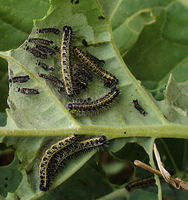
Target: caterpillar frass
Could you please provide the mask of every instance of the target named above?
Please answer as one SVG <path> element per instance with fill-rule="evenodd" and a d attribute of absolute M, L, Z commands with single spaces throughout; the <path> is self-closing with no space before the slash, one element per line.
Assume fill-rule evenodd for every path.
<path fill-rule="evenodd" d="M 95 112 L 99 111 L 104 108 L 105 108 L 110 105 L 119 94 L 120 92 L 120 90 L 116 88 L 112 88 L 110 92 L 103 97 L 99 99 L 93 101 L 91 98 L 83 100 L 81 99 L 76 101 L 72 103 L 68 103 L 67 107 L 68 107 L 69 112 L 71 112 L 77 114 L 83 114 Z"/>
<path fill-rule="evenodd" d="M 91 71 L 95 73 L 96 77 L 97 76 L 104 81 L 104 86 L 109 87 L 111 87 L 117 84 L 118 83 L 118 79 L 113 75 L 102 68 L 100 65 L 104 64 L 104 61 L 100 60 L 87 52 L 86 53 L 81 50 L 80 48 L 76 47 L 73 48 L 74 52 L 74 53 L 83 64 L 88 67 Z"/>
<path fill-rule="evenodd" d="M 65 91 L 68 97 L 72 97 L 74 92 L 73 89 L 73 85 L 71 73 L 71 58 L 70 60 L 71 52 L 70 54 L 71 46 L 72 32 L 72 28 L 69 26 L 64 26 L 63 29 L 61 44 L 60 51 L 60 56 L 61 62 L 60 60 L 61 66 L 62 78 L 64 83 L 65 89 Z"/>
<path fill-rule="evenodd" d="M 56 52 L 52 49 L 46 46 L 37 44 L 36 47 L 36 49 L 40 50 L 42 52 L 50 55 L 54 55 L 55 53 Z"/>
<path fill-rule="evenodd" d="M 40 163 L 39 168 L 40 186 L 40 190 L 45 191 L 49 190 L 53 178 L 57 173 L 59 168 L 60 168 L 66 164 L 67 160 L 69 160 L 74 157 L 80 154 L 88 151 L 94 148 L 100 147 L 104 146 L 107 142 L 107 138 L 104 136 L 101 136 L 93 138 L 82 141 L 76 141 L 76 138 L 71 138 L 71 139 L 67 145 L 63 143 L 62 145 L 59 145 L 60 141 L 50 147 L 45 153 Z"/>
<path fill-rule="evenodd" d="M 41 44 L 50 45 L 54 43 L 52 42 L 54 41 L 41 38 L 29 38 L 28 41 L 29 42 L 37 44 L 39 43 Z"/>
<path fill-rule="evenodd" d="M 147 113 L 140 104 L 139 104 L 137 99 L 136 99 L 134 100 L 133 101 L 134 106 L 144 117 Z"/>
<path fill-rule="evenodd" d="M 38 61 L 37 60 L 36 64 L 46 71 L 53 71 L 56 69 L 53 67 L 49 66 L 46 64 L 42 62 Z"/>
<path fill-rule="evenodd" d="M 31 80 L 30 79 L 29 75 L 24 75 L 22 76 L 16 76 L 9 79 L 9 82 L 14 83 L 18 82 L 19 83 L 23 83 L 29 81 L 27 80 Z"/>
<path fill-rule="evenodd" d="M 60 30 L 56 28 L 52 27 L 48 27 L 50 28 L 43 28 L 37 29 L 37 32 L 40 33 L 53 33 L 58 35 L 60 32 Z"/>
<path fill-rule="evenodd" d="M 17 88 L 17 92 L 19 92 L 23 94 L 32 95 L 36 95 L 41 93 L 37 90 L 39 89 L 24 88 Z"/>
<path fill-rule="evenodd" d="M 44 54 L 39 51 L 35 48 L 34 48 L 27 46 L 25 50 L 29 51 L 29 52 L 35 56 L 35 57 L 43 59 L 47 59 L 47 54 L 44 53 Z"/>
<path fill-rule="evenodd" d="M 55 167 L 57 160 L 55 159 L 62 159 L 64 158 L 58 157 L 59 153 L 63 151 L 64 148 L 73 143 L 77 140 L 77 135 L 73 135 L 65 138 L 52 145 L 49 149 L 47 149 L 42 157 L 41 161 L 39 165 L 39 170 L 40 186 L 40 190 L 45 191 L 49 190 L 50 183 L 51 179 L 50 181 L 51 176 L 54 176 L 55 171 L 56 173 Z"/>

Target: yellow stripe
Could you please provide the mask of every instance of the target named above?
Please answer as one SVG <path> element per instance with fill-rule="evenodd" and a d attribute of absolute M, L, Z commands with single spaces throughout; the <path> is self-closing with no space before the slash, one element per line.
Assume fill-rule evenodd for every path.
<path fill-rule="evenodd" d="M 67 44 L 67 49 L 66 48 L 65 46 L 66 51 L 67 50 L 67 51 L 66 60 L 67 65 L 66 66 L 66 70 L 67 72 L 65 76 L 64 69 L 65 67 L 63 61 L 63 56 L 64 58 L 63 54 L 64 46 L 63 46 L 65 38 L 65 31 L 62 35 L 61 48 L 61 63 L 62 77 L 64 82 L 65 88 L 65 90 L 68 95 L 72 95 L 73 93 L 72 79 L 70 73 L 70 65 L 69 54 L 70 50 L 69 48 L 71 35 L 69 30 L 69 34 L 67 43 L 68 45 Z M 67 81 L 66 79 L 66 75 L 68 79 Z"/>

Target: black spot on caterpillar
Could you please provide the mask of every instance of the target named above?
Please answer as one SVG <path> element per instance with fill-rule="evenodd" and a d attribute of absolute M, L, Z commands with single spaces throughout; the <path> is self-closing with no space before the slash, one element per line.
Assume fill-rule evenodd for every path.
<path fill-rule="evenodd" d="M 39 73 L 39 75 L 38 73 L 39 77 L 46 79 L 50 81 L 55 85 L 58 87 L 60 87 L 58 88 L 62 91 L 64 91 L 64 83 L 56 77 L 52 75 L 45 74 Z"/>
<path fill-rule="evenodd" d="M 88 45 L 87 41 L 84 39 L 83 38 L 82 43 L 83 45 L 87 47 Z"/>
<path fill-rule="evenodd" d="M 32 47 L 27 46 L 25 50 L 29 51 L 29 52 L 35 56 L 35 57 L 43 59 L 47 59 L 47 54 L 44 54 L 39 51 L 35 48 L 30 48 Z"/>
<path fill-rule="evenodd" d="M 71 136 L 67 138 L 68 142 L 68 143 L 65 144 L 64 140 L 61 140 L 50 147 L 45 153 L 41 160 L 39 168 L 40 186 L 40 190 L 45 191 L 49 190 L 50 185 L 52 181 L 53 175 L 54 177 L 58 170 L 61 166 L 65 165 L 66 161 L 76 156 L 81 153 L 83 153 L 90 150 L 94 148 L 101 147 L 105 145 L 107 141 L 107 139 L 105 136 L 101 136 L 85 140 L 80 142 L 76 141 L 76 138 L 70 138 Z"/>
<path fill-rule="evenodd" d="M 49 40 L 41 38 L 29 38 L 28 41 L 29 42 L 37 44 L 38 43 L 48 45 L 53 44 L 53 41 L 51 40 Z"/>
<path fill-rule="evenodd" d="M 97 76 L 103 80 L 104 80 L 104 86 L 108 87 L 112 87 L 112 86 L 117 84 L 118 83 L 118 79 L 113 75 L 102 68 L 102 67 L 99 65 L 103 63 L 104 65 L 104 61 L 102 61 L 97 58 L 93 56 L 87 52 L 86 53 L 82 51 L 82 50 L 77 47 L 73 47 L 75 55 L 79 58 L 80 61 L 92 71 L 94 72 L 96 76 Z"/>
<path fill-rule="evenodd" d="M 48 47 L 43 45 L 38 45 L 37 43 L 36 48 L 38 49 L 44 53 L 51 55 L 54 55 L 55 53 L 56 52 L 52 49 Z"/>
<path fill-rule="evenodd" d="M 58 35 L 60 32 L 60 30 L 56 28 L 52 27 L 48 27 L 50 28 L 45 28 L 37 29 L 37 32 L 40 33 L 53 33 Z"/>
<path fill-rule="evenodd" d="M 26 82 L 30 79 L 29 75 L 24 75 L 23 76 L 19 76 L 11 77 L 13 78 L 9 79 L 9 82 L 14 83 L 19 82 L 17 83 L 22 83 Z"/>
<path fill-rule="evenodd" d="M 98 16 L 99 21 L 100 20 L 104 20 L 106 18 L 103 16 Z"/>
<path fill-rule="evenodd" d="M 147 113 L 140 104 L 139 104 L 137 99 L 136 99 L 134 100 L 133 101 L 134 107 L 143 115 L 145 116 Z"/>
<path fill-rule="evenodd" d="M 73 95 L 73 85 L 71 73 L 71 58 L 70 60 L 71 52 L 70 54 L 71 47 L 72 29 L 70 26 L 64 26 L 63 29 L 61 44 L 60 52 L 61 64 L 62 78 L 64 83 L 65 89 L 65 91 L 68 97 L 72 97 Z"/>
<path fill-rule="evenodd" d="M 76 135 L 72 135 L 65 138 L 52 145 L 49 149 L 47 149 L 42 157 L 39 167 L 40 188 L 40 190 L 45 191 L 49 190 L 50 182 L 51 182 L 51 178 L 55 175 L 56 171 L 56 165 L 58 161 L 58 159 L 64 159 L 60 157 L 58 157 L 61 151 L 61 153 L 63 153 L 63 149 L 77 140 L 77 136 Z"/>
<path fill-rule="evenodd" d="M 34 95 L 39 94 L 41 93 L 37 90 L 39 89 L 22 88 L 17 88 L 17 92 L 24 93 L 22 94 Z"/>
<path fill-rule="evenodd" d="M 68 103 L 68 110 L 73 113 L 83 114 L 87 113 L 100 111 L 101 109 L 105 108 L 110 105 L 119 94 L 120 92 L 120 90 L 116 88 L 112 88 L 110 92 L 103 97 L 94 101 L 90 98 L 83 100 L 81 99 L 76 101 L 72 103 Z"/>
<path fill-rule="evenodd" d="M 42 62 L 38 61 L 35 63 L 46 71 L 53 71 L 56 69 L 53 67 L 49 66 L 46 64 Z"/>

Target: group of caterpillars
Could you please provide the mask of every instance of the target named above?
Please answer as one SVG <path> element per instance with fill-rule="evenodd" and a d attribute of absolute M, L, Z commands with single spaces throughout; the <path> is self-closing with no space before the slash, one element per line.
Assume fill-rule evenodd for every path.
<path fill-rule="evenodd" d="M 42 157 L 41 161 L 39 165 L 39 171 L 40 187 L 39 185 L 40 190 L 44 191 L 48 191 L 50 188 L 50 186 L 54 177 L 57 173 L 59 169 L 63 167 L 66 163 L 68 159 L 69 160 L 80 154 L 91 150 L 91 149 L 103 147 L 108 144 L 107 143 L 107 138 L 104 136 L 99 136 L 91 138 L 86 139 L 84 140 L 80 139 L 80 136 L 74 134 L 74 135 L 69 136 L 62 139 L 50 146 L 44 153 Z"/>
<path fill-rule="evenodd" d="M 33 46 L 26 46 L 25 50 L 29 52 L 34 56 L 39 59 L 36 63 L 41 69 L 49 73 L 37 73 L 39 77 L 47 80 L 57 87 L 59 92 L 64 91 L 67 97 L 71 98 L 80 93 L 81 89 L 86 89 L 88 85 L 88 82 L 93 80 L 93 74 L 102 79 L 106 87 L 110 88 L 110 91 L 102 97 L 96 100 L 92 100 L 91 98 L 83 99 L 78 99 L 68 103 L 67 108 L 71 113 L 80 114 L 86 114 L 99 111 L 111 104 L 114 100 L 119 95 L 120 91 L 116 86 L 119 80 L 112 74 L 104 69 L 103 66 L 105 64 L 104 60 L 101 60 L 92 55 L 88 52 L 83 52 L 80 48 L 76 46 L 72 48 L 72 38 L 73 32 L 71 26 L 64 26 L 61 36 L 61 43 L 59 48 L 52 40 L 41 38 L 30 38 L 26 41 Z M 55 68 L 44 63 L 43 60 L 45 60 L 51 55 L 55 55 L 57 52 L 60 56 L 61 79 L 58 78 L 50 73 L 56 70 Z M 43 34 L 52 33 L 58 36 L 61 32 L 60 30 L 54 27 L 49 28 L 45 28 L 37 29 L 37 34 Z M 39 89 L 29 88 L 22 88 L 18 87 L 17 92 L 29 95 L 35 95 L 40 94 Z M 29 75 L 21 75 L 19 76 L 11 77 L 9 81 L 12 83 L 25 83 L 30 79 Z M 139 104 L 136 98 L 133 102 L 134 107 L 144 116 L 148 113 Z M 72 50 L 74 54 L 82 64 L 82 65 L 76 63 L 72 64 L 71 60 Z M 88 46 L 87 42 L 84 40 L 82 40 L 83 45 Z"/>
<path fill-rule="evenodd" d="M 57 87 L 59 91 L 63 91 L 69 99 L 72 99 L 75 95 L 79 94 L 82 89 L 86 89 L 88 85 L 88 81 L 92 81 L 93 77 L 93 74 L 100 78 L 104 82 L 104 86 L 110 88 L 110 91 L 102 97 L 96 100 L 92 100 L 91 98 L 73 100 L 73 102 L 69 102 L 67 106 L 68 110 L 72 113 L 81 114 L 85 114 L 98 111 L 110 105 L 119 94 L 120 90 L 116 87 L 118 80 L 114 75 L 107 71 L 103 67 L 105 61 L 99 59 L 87 52 L 82 51 L 79 47 L 76 46 L 72 47 L 72 41 L 73 31 L 71 26 L 63 26 L 62 32 L 58 29 L 54 27 L 37 29 L 37 34 L 43 34 L 52 33 L 58 35 L 61 33 L 61 40 L 60 47 L 56 46 L 52 40 L 41 38 L 29 38 L 27 41 L 27 45 L 24 49 L 40 60 L 37 60 L 36 64 L 48 73 L 38 73 L 38 76 L 49 81 Z M 60 56 L 61 80 L 48 72 L 53 72 L 55 68 L 44 63 L 43 60 L 47 59 L 51 55 L 55 55 L 57 52 Z M 35 95 L 40 93 L 38 89 L 30 88 L 17 88 L 17 92 L 29 95 Z M 31 78 L 27 75 L 23 76 L 18 76 L 10 78 L 10 82 L 14 83 L 17 82 L 22 83 L 26 82 Z M 80 64 L 72 63 L 72 57 L 73 53 L 81 63 Z M 83 44 L 87 42 L 86 41 Z"/>

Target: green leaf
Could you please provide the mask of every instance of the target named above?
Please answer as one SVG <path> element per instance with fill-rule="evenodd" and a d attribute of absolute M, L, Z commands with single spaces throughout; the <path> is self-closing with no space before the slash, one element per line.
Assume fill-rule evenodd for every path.
<path fill-rule="evenodd" d="M 134 0 L 132 1 L 117 1 L 115 5 L 109 4 L 112 6 L 113 10 L 109 16 L 109 18 L 112 22 L 112 26 L 115 40 L 120 51 L 127 65 L 136 78 L 142 81 L 142 83 L 146 88 L 157 92 L 168 80 L 169 75 L 171 72 L 178 82 L 183 82 L 187 80 L 187 69 L 188 31 L 188 27 L 186 17 L 188 13 L 188 4 L 184 1 L 173 0 L 163 1 L 158 1 L 152 0 L 143 2 Z M 135 28 L 130 27 L 130 22 L 136 22 L 139 18 L 139 24 L 135 23 Z M 122 43 L 121 38 L 125 37 Z M 149 17 L 150 12 L 150 19 Z"/>
<path fill-rule="evenodd" d="M 188 98 L 187 94 L 188 82 L 181 83 L 177 84 L 172 76 L 171 75 L 165 92 L 165 100 L 158 102 L 157 102 L 159 106 L 163 112 L 165 117 L 171 122 L 182 124 L 184 124 L 186 125 L 188 121 L 187 113 L 188 109 L 188 105 L 187 102 Z"/>
<path fill-rule="evenodd" d="M 31 80 L 23 85 L 25 87 L 34 88 L 38 88 L 41 93 L 40 95 L 31 97 L 16 92 L 16 88 L 22 85 L 14 84 L 10 87 L 9 96 L 9 105 L 11 108 L 9 114 L 19 128 L 31 129 L 32 135 L 47 135 L 48 130 L 50 135 L 62 135 L 62 131 L 66 134 L 74 132 L 85 134 L 98 134 L 102 132 L 110 138 L 124 136 L 124 132 L 127 128 L 127 136 L 137 135 L 145 130 L 144 126 L 148 125 L 157 127 L 167 122 L 162 113 L 155 104 L 146 92 L 130 73 L 121 58 L 111 37 L 109 30 L 110 26 L 103 20 L 99 20 L 98 16 L 102 15 L 99 5 L 95 2 L 91 3 L 91 8 L 88 8 L 87 3 L 84 1 L 77 5 L 69 2 L 62 3 L 58 1 L 54 1 L 54 7 L 48 12 L 48 16 L 42 20 L 38 21 L 31 34 L 30 37 L 40 37 L 36 32 L 36 28 L 45 27 L 49 27 L 54 20 L 53 25 L 61 29 L 63 25 L 69 24 L 76 30 L 77 38 L 85 38 L 90 46 L 87 50 L 107 62 L 105 66 L 112 73 L 116 75 L 120 81 L 119 85 L 121 94 L 119 98 L 111 108 L 97 115 L 82 117 L 75 117 L 71 115 L 66 108 L 67 100 L 64 95 L 60 94 L 49 84 L 39 78 L 37 74 L 40 70 L 36 64 L 36 59 L 30 54 L 24 50 L 25 43 L 17 49 L 6 52 L 2 52 L 0 55 L 10 61 L 9 68 L 12 74 L 30 74 Z M 95 99 L 99 98 L 107 92 L 100 81 L 96 80 L 82 96 L 84 98 L 90 96 Z M 139 99 L 140 104 L 145 108 L 148 114 L 144 118 L 134 107 L 132 103 L 133 99 Z M 59 45 L 60 38 L 49 34 L 45 36 L 52 39 Z M 55 63 L 57 71 L 60 70 L 56 64 L 58 60 L 51 58 L 47 62 L 51 64 Z M 42 131 L 33 132 L 33 128 L 38 129 L 49 129 L 42 134 Z M 80 39 L 75 39 L 74 45 L 80 45 Z M 61 74 L 57 72 L 56 75 L 60 78 Z M 15 132 L 16 136 L 20 132 Z M 63 13 L 62 10 L 68 10 Z"/>

